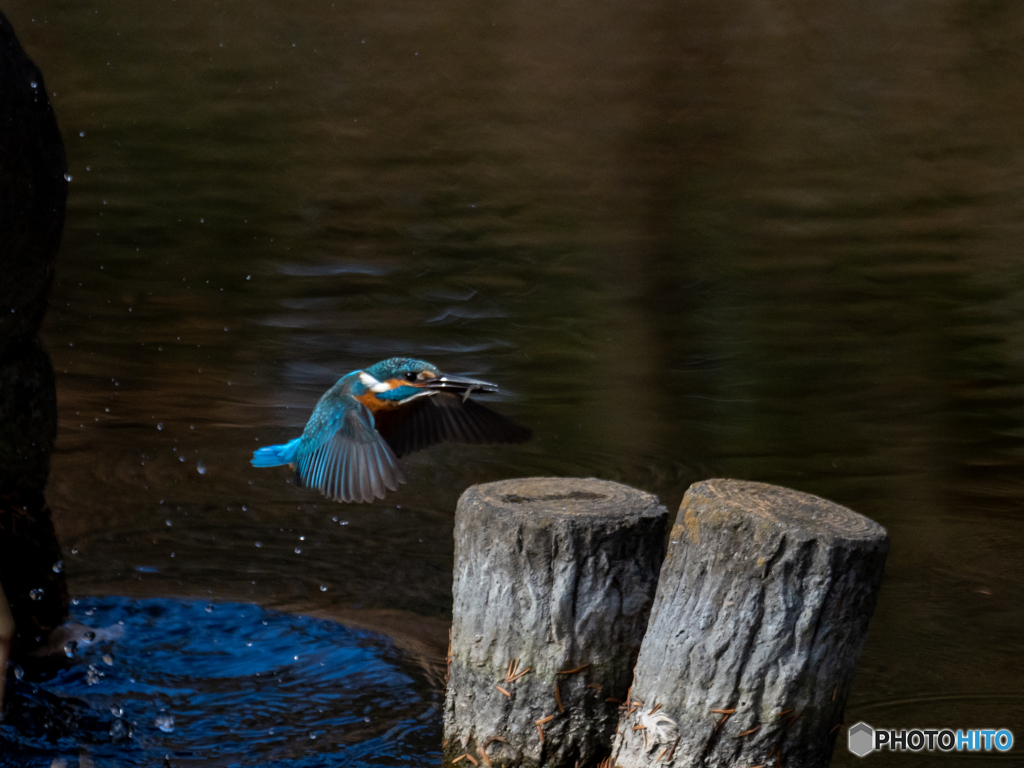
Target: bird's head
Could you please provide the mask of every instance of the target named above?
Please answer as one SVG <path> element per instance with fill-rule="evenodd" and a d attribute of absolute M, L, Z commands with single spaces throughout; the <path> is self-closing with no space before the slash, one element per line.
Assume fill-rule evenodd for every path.
<path fill-rule="evenodd" d="M 418 397 L 446 392 L 468 397 L 471 392 L 497 392 L 497 386 L 484 381 L 443 373 L 435 366 L 424 361 L 408 358 L 396 357 L 379 362 L 359 372 L 358 378 L 365 392 L 359 399 L 364 401 L 372 399 L 382 405 L 400 405 Z"/>

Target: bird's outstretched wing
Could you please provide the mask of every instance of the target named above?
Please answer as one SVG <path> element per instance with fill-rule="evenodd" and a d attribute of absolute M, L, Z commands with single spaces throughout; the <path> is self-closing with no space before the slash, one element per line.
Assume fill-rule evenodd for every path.
<path fill-rule="evenodd" d="M 367 502 L 384 497 L 385 489 L 396 490 L 399 484 L 406 481 L 392 449 L 375 429 L 372 414 L 360 403 L 351 397 L 352 402 L 348 404 L 334 429 L 325 429 L 318 445 L 314 446 L 299 460 L 296 470 L 297 485 L 315 488 L 331 499 L 344 502 L 360 501 Z"/>
<path fill-rule="evenodd" d="M 447 441 L 474 444 L 501 443 L 523 443 L 531 437 L 532 431 L 474 401 L 455 394 L 440 393 L 430 396 L 417 398 L 407 405 L 390 411 L 381 411 L 376 414 L 376 427 L 398 457 Z"/>

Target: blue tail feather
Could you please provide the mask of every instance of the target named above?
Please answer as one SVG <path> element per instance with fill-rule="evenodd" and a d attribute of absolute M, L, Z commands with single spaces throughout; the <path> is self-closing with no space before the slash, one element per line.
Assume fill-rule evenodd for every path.
<path fill-rule="evenodd" d="M 251 463 L 255 467 L 270 467 L 295 463 L 299 445 L 301 438 L 296 438 L 284 444 L 261 447 L 255 451 Z"/>

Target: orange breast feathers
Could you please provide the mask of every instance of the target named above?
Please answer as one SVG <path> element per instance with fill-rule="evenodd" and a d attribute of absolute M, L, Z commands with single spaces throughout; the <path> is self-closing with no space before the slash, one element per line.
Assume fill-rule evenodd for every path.
<path fill-rule="evenodd" d="M 356 396 L 356 399 L 364 405 L 372 414 L 381 411 L 393 410 L 402 407 L 401 401 L 381 399 L 378 394 L 368 390 L 367 392 L 362 395 Z M 409 382 L 396 378 L 392 378 L 383 383 L 389 384 L 389 389 L 393 389 L 404 386 L 410 386 Z"/>

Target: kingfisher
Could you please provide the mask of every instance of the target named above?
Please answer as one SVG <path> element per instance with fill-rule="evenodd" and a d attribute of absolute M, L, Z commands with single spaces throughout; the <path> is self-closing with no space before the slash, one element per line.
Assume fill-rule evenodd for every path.
<path fill-rule="evenodd" d="M 340 502 L 370 502 L 407 481 L 396 458 L 447 441 L 472 444 L 521 443 L 529 439 L 532 431 L 470 399 L 471 392 L 495 393 L 499 387 L 488 382 L 444 373 L 428 362 L 397 356 L 344 375 L 320 398 L 301 436 L 286 443 L 258 448 L 250 461 L 254 467 L 292 466 L 298 487 L 313 487 L 327 497 Z"/>

